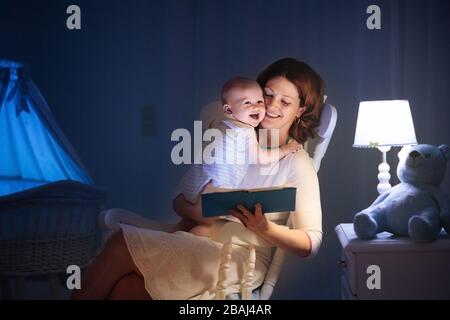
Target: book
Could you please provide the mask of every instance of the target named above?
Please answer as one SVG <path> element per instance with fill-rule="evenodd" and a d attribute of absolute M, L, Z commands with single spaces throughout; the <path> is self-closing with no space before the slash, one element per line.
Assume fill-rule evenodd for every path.
<path fill-rule="evenodd" d="M 283 188 L 272 188 L 245 190 L 241 190 L 222 192 L 206 193 L 201 195 L 202 207 L 202 213 L 203 217 L 212 217 L 229 215 L 229 209 L 236 209 L 237 204 L 242 204 L 252 212 L 256 203 L 260 203 L 264 213 L 294 211 L 296 202 L 296 188 L 292 187 L 285 187 Z"/>

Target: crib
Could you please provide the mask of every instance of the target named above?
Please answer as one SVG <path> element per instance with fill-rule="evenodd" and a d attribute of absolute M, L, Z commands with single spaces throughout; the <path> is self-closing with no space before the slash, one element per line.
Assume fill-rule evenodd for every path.
<path fill-rule="evenodd" d="M 50 281 L 53 297 L 58 299 L 62 272 L 66 275 L 67 266 L 76 265 L 82 268 L 94 254 L 97 241 L 97 218 L 106 196 L 105 191 L 93 186 L 94 182 L 53 116 L 49 106 L 37 86 L 31 78 L 28 67 L 18 61 L 0 60 L 0 281 L 2 298 L 11 298 L 10 281 L 12 277 L 15 281 L 14 298 L 25 298 L 25 280 L 38 277 L 47 277 Z"/>
<path fill-rule="evenodd" d="M 94 254 L 98 242 L 97 219 L 106 195 L 105 191 L 98 188 L 75 181 L 63 180 L 43 185 L 6 196 L 0 197 L 0 274 L 3 278 L 3 295 L 7 297 L 11 295 L 5 279 L 14 276 L 21 285 L 16 285 L 16 298 L 23 296 L 25 277 L 40 275 L 49 275 L 53 295 L 58 296 L 57 289 L 58 275 L 65 271 L 69 265 L 85 266 Z"/>

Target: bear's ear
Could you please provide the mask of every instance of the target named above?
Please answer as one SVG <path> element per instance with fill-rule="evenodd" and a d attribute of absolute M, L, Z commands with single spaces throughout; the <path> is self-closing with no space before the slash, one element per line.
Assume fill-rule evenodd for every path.
<path fill-rule="evenodd" d="M 450 159 L 450 150 L 448 146 L 448 145 L 443 144 L 445 145 L 440 145 L 438 148 L 440 149 L 444 156 L 447 161 L 449 161 Z"/>
<path fill-rule="evenodd" d="M 414 147 L 411 145 L 405 145 L 405 147 L 404 145 L 398 154 L 398 158 L 401 160 L 405 158 L 407 155 L 408 157 L 409 151 Z"/>

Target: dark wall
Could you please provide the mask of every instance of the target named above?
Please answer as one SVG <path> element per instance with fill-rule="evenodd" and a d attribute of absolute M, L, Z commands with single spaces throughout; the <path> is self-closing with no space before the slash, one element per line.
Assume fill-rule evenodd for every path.
<path fill-rule="evenodd" d="M 176 220 L 170 208 L 170 192 L 185 168 L 174 166 L 170 160 L 170 134 L 177 127 L 191 128 L 201 106 L 217 98 L 222 83 L 228 78 L 238 74 L 252 77 L 277 58 L 292 56 L 310 63 L 326 81 L 328 102 L 338 107 L 338 124 L 319 174 L 322 198 L 324 238 L 319 257 L 302 263 L 296 258 L 288 258 L 274 298 L 339 298 L 339 280 L 335 262 L 339 257 L 338 244 L 333 230 L 337 224 L 351 221 L 354 213 L 369 205 L 376 198 L 377 168 L 381 158 L 379 151 L 352 149 L 359 100 L 392 99 L 409 99 L 419 142 L 434 144 L 450 143 L 449 114 L 449 53 L 448 39 L 450 2 L 443 0 L 426 1 L 400 0 L 383 1 L 347 0 L 243 1 L 40 1 L 0 0 L 0 57 L 26 62 L 60 124 L 97 183 L 109 190 L 108 207 L 124 207 L 157 219 Z M 66 9 L 69 4 L 78 4 L 82 11 L 82 30 L 70 31 L 65 27 Z M 382 30 L 371 31 L 366 28 L 366 8 L 371 4 L 380 5 L 382 12 Z M 142 121 L 143 108 L 150 106 L 152 129 L 149 136 L 143 136 Z M 389 152 L 393 185 L 398 182 L 395 173 L 397 149 Z M 450 192 L 450 179 L 448 174 L 441 187 Z"/>

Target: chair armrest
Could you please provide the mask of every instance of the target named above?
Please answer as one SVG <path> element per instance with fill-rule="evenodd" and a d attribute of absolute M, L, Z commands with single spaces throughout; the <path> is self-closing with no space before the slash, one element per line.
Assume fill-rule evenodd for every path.
<path fill-rule="evenodd" d="M 279 275 L 284 262 L 285 256 L 285 252 L 281 248 L 277 248 L 274 254 L 268 271 L 265 278 L 261 291 L 260 300 L 269 300 L 272 294 L 274 288 L 278 280 Z"/>
<path fill-rule="evenodd" d="M 260 300 L 269 300 L 273 292 L 274 288 L 274 286 L 269 284 L 264 283 L 262 286 L 260 294 Z"/>
<path fill-rule="evenodd" d="M 146 229 L 149 229 L 167 232 L 171 230 L 175 227 L 175 224 L 157 222 L 127 210 L 115 208 L 107 210 L 101 212 L 99 216 L 99 223 L 100 227 L 104 230 L 115 230 L 119 229 L 119 224 L 126 224 Z"/>

